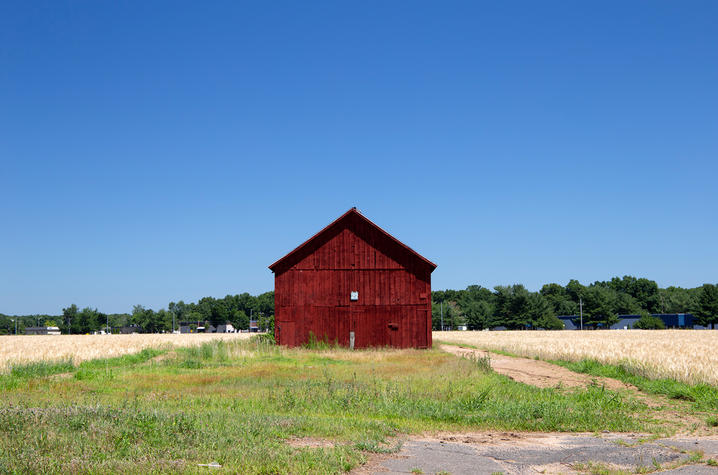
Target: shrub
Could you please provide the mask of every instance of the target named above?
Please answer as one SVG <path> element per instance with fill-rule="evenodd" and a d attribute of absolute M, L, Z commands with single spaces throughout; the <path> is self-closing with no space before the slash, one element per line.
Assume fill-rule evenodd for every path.
<path fill-rule="evenodd" d="M 634 328 L 639 329 L 665 329 L 665 325 L 663 321 L 659 318 L 653 316 L 647 312 L 641 312 L 641 318 L 635 323 Z"/>

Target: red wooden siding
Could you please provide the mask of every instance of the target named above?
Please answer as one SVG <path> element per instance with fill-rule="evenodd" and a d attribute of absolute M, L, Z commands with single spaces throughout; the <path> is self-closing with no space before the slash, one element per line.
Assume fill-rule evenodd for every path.
<path fill-rule="evenodd" d="M 280 344 L 295 346 L 308 342 L 310 335 L 343 345 L 349 345 L 349 332 L 355 332 L 355 347 L 385 346 L 426 348 L 431 346 L 431 273 L 436 266 L 394 238 L 356 211 L 352 209 L 309 240 L 270 267 L 275 273 L 275 336 Z M 359 292 L 358 300 L 352 301 L 349 294 L 353 291 Z"/>

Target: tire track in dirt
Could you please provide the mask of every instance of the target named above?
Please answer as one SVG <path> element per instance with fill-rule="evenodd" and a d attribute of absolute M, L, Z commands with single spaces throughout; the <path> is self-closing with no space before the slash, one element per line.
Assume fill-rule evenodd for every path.
<path fill-rule="evenodd" d="M 505 375 L 518 382 L 543 388 L 550 387 L 578 387 L 583 388 L 593 385 L 599 385 L 611 390 L 629 390 L 635 392 L 640 391 L 635 386 L 612 378 L 593 376 L 574 372 L 566 368 L 543 361 L 526 358 L 501 355 L 478 349 L 473 349 L 450 345 L 440 345 L 441 350 L 458 356 L 470 358 L 484 358 L 489 357 L 491 367 L 495 372 Z"/>

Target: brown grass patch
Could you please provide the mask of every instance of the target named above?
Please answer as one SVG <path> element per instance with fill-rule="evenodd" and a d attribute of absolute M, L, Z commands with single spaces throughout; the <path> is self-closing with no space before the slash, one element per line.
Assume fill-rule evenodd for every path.
<path fill-rule="evenodd" d="M 337 443 L 333 441 L 327 439 L 312 437 L 303 437 L 299 438 L 294 438 L 286 440 L 286 444 L 294 448 L 331 448 L 337 445 Z"/>

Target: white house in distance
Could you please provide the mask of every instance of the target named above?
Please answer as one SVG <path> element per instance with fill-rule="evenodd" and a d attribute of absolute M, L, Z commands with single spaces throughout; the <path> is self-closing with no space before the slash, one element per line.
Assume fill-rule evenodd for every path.
<path fill-rule="evenodd" d="M 59 335 L 62 333 L 58 327 L 54 326 L 47 327 L 43 326 L 37 326 L 35 327 L 25 327 L 24 332 L 25 330 L 25 335 Z"/>

